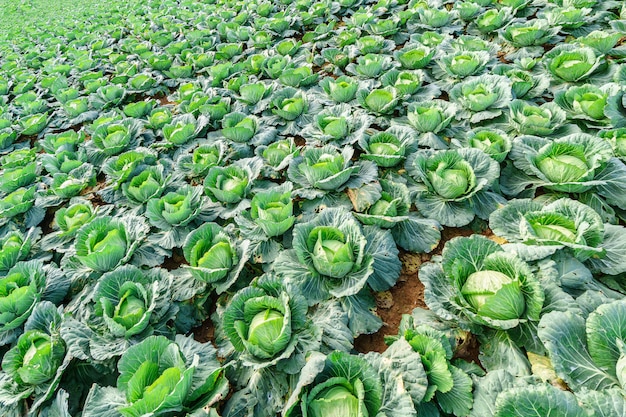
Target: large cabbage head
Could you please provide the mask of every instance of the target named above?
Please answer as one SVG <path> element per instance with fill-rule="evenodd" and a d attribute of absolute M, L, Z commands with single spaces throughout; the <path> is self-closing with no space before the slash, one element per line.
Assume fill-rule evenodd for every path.
<path fill-rule="evenodd" d="M 430 309 L 446 318 L 458 320 L 462 327 L 471 328 L 476 325 L 505 330 L 515 327 L 524 322 L 538 320 L 544 300 L 543 290 L 529 265 L 512 253 L 507 253 L 496 243 L 481 235 L 474 235 L 470 237 L 457 237 L 446 243 L 440 262 L 426 264 L 422 266 L 420 274 L 425 286 L 425 300 Z"/>
<path fill-rule="evenodd" d="M 244 361 L 252 364 L 256 367 L 262 367 L 271 365 L 288 358 L 294 354 L 296 346 L 299 342 L 298 333 L 303 330 L 306 321 L 307 303 L 298 295 L 293 295 L 288 292 L 278 278 L 271 276 L 264 276 L 249 287 L 237 292 L 225 310 L 223 316 L 224 329 L 229 339 L 237 351 L 242 352 Z"/>

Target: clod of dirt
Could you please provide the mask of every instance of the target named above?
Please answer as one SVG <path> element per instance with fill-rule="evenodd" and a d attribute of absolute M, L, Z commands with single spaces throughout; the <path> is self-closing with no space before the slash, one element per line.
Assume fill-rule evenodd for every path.
<path fill-rule="evenodd" d="M 391 292 L 389 291 L 384 291 L 376 294 L 376 304 L 378 308 L 384 309 L 388 309 L 392 307 L 393 303 L 393 296 Z"/>
<path fill-rule="evenodd" d="M 415 275 L 417 274 L 422 263 L 422 259 L 421 255 L 413 253 L 407 253 L 409 252 L 400 254 L 400 259 L 403 265 L 402 274 L 400 278 L 402 280 L 408 275 Z"/>

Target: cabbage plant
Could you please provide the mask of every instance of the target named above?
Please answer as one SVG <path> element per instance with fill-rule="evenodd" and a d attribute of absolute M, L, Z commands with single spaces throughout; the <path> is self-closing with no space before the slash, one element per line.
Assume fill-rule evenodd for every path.
<path fill-rule="evenodd" d="M 364 113 L 356 112 L 347 104 L 340 104 L 321 111 L 315 118 L 315 122 L 302 131 L 303 136 L 308 137 L 307 143 L 312 144 L 321 142 L 323 144 L 331 143 L 340 146 L 356 143 L 362 137 L 372 121 L 372 118 Z"/>
<path fill-rule="evenodd" d="M 446 413 L 456 415 L 468 415 L 473 405 L 473 397 L 472 392 L 473 384 L 470 376 L 471 368 L 468 363 L 462 360 L 453 361 L 452 357 L 460 342 L 465 336 L 460 333 L 454 333 L 455 338 L 450 335 L 449 328 L 436 328 L 431 326 L 429 322 L 430 318 L 419 313 L 422 309 L 416 308 L 412 315 L 403 315 L 399 327 L 399 332 L 397 336 L 389 336 L 384 339 L 390 345 L 388 349 L 395 353 L 390 356 L 401 359 L 402 365 L 412 367 L 401 374 L 402 378 L 410 393 L 415 407 L 418 413 Z M 400 352 L 404 353 L 401 357 Z"/>
<path fill-rule="evenodd" d="M 416 130 L 421 133 L 432 133 L 437 134 L 443 131 L 452 121 L 456 114 L 458 109 L 456 105 L 442 100 L 434 100 L 427 102 L 422 102 L 412 103 L 409 107 L 407 115 L 408 123 Z"/>
<path fill-rule="evenodd" d="M 147 148 L 140 147 L 127 151 L 119 155 L 108 158 L 102 164 L 102 170 L 105 174 L 108 187 L 103 188 L 100 192 L 106 199 L 106 193 L 120 189 L 122 184 L 133 176 L 138 174 L 147 167 L 156 165 L 157 159 L 157 152 Z"/>
<path fill-rule="evenodd" d="M 575 391 L 592 388 L 599 391 L 604 391 L 615 387 L 624 390 L 624 333 L 626 328 L 623 322 L 624 312 L 626 304 L 623 300 L 618 300 L 600 306 L 587 317 L 582 317 L 574 311 L 555 311 L 545 315 L 541 319 L 538 336 L 545 345 L 558 376 L 566 381 L 568 385 Z M 565 339 L 569 343 L 561 343 Z M 578 366 L 584 362 L 584 367 Z"/>
<path fill-rule="evenodd" d="M 204 223 L 187 235 L 183 244 L 183 254 L 189 265 L 185 266 L 195 279 L 215 286 L 219 294 L 234 284 L 242 270 L 249 256 L 248 246 L 250 242 L 237 240 L 233 233 L 231 228 L 224 229 L 215 223 Z"/>
<path fill-rule="evenodd" d="M 546 19 L 532 19 L 526 22 L 513 23 L 507 26 L 501 32 L 501 36 L 514 47 L 518 48 L 522 48 L 534 46 L 540 46 L 549 42 L 558 34 L 560 26 L 552 26 Z"/>
<path fill-rule="evenodd" d="M 415 182 L 412 191 L 415 196 L 415 203 L 419 211 L 428 218 L 436 220 L 444 226 L 460 227 L 468 224 L 476 217 L 487 219 L 491 212 L 506 201 L 499 195 L 490 190 L 499 175 L 499 164 L 481 150 L 472 148 L 462 148 L 454 150 L 442 151 L 421 150 L 415 153 L 407 162 L 407 170 Z"/>
<path fill-rule="evenodd" d="M 321 197 L 328 193 L 339 192 L 346 188 L 354 188 L 374 179 L 376 168 L 371 162 L 366 161 L 353 165 L 351 161 L 354 150 L 351 146 L 346 146 L 340 150 L 331 145 L 326 145 L 319 148 L 305 147 L 301 155 L 292 160 L 287 170 L 287 175 L 292 182 L 300 186 L 294 193 L 308 199 L 313 199 Z"/>
<path fill-rule="evenodd" d="M 600 215 L 589 206 L 574 200 L 563 198 L 546 205 L 540 202 L 527 199 L 511 201 L 508 205 L 493 212 L 490 217 L 490 227 L 495 234 L 506 239 L 520 256 L 528 260 L 540 259 L 562 250 L 566 251 L 582 262 L 586 262 L 595 271 L 613 275 L 626 272 L 626 266 L 622 260 L 624 259 L 623 250 L 619 242 L 625 230 L 622 226 L 604 224 Z"/>
<path fill-rule="evenodd" d="M 316 101 L 311 99 L 304 91 L 297 90 L 292 87 L 286 87 L 286 88 L 276 91 L 272 95 L 269 108 L 267 112 L 275 116 L 268 118 L 268 124 L 280 126 L 279 131 L 284 134 L 296 134 L 302 127 L 310 122 L 313 115 L 317 114 L 319 110 L 319 105 Z"/>
<path fill-rule="evenodd" d="M 25 233 L 22 232 L 18 229 L 7 229 L 0 239 L 0 271 L 3 272 L 7 271 L 17 264 L 17 262 L 24 260 L 29 256 L 36 240 L 40 237 L 41 229 L 34 228 Z"/>
<path fill-rule="evenodd" d="M 598 53 L 591 48 L 587 47 L 582 47 L 571 44 L 561 44 L 545 54 L 545 64 L 548 71 L 557 81 L 564 82 L 578 82 L 588 78 L 595 72 L 601 69 L 604 64 L 604 56 Z"/>
<path fill-rule="evenodd" d="M 513 100 L 510 104 L 509 123 L 510 129 L 522 135 L 554 136 L 561 135 L 571 132 L 574 127 L 566 124 L 567 114 L 555 102 L 548 102 L 539 106 L 522 100 Z"/>
<path fill-rule="evenodd" d="M 460 148 L 467 147 L 480 149 L 498 162 L 503 162 L 506 158 L 512 147 L 512 140 L 508 134 L 500 129 L 487 127 L 481 127 L 471 130 L 465 134 L 460 134 L 451 140 L 451 144 Z"/>
<path fill-rule="evenodd" d="M 183 146 L 176 151 L 173 157 L 176 171 L 180 172 L 188 178 L 193 178 L 204 177 L 212 166 L 221 165 L 225 157 L 227 146 L 224 142 L 219 141 L 210 145 L 202 144 L 198 141 L 193 141 L 187 146 Z"/>
<path fill-rule="evenodd" d="M 252 199 L 250 209 L 235 217 L 235 221 L 240 228 L 242 236 L 251 241 L 252 260 L 259 263 L 272 263 L 279 251 L 283 249 L 284 237 L 289 235 L 289 231 L 296 221 L 294 210 L 294 202 L 291 196 L 293 185 L 289 181 L 282 184 L 266 189 L 259 190 Z"/>
<path fill-rule="evenodd" d="M 420 270 L 420 277 L 425 286 L 425 302 L 431 310 L 444 319 L 458 322 L 459 327 L 480 332 L 482 326 L 503 330 L 511 329 L 523 323 L 538 321 L 544 300 L 544 293 L 539 281 L 528 264 L 515 255 L 506 252 L 496 243 L 482 236 L 475 235 L 470 237 L 458 237 L 451 240 L 446 244 L 441 258 L 423 265 Z"/>
<path fill-rule="evenodd" d="M 114 207 L 110 205 L 102 206 L 95 206 L 89 201 L 80 197 L 77 197 L 70 200 L 66 207 L 62 207 L 55 212 L 54 219 L 52 226 L 53 232 L 46 234 L 42 239 L 40 243 L 42 250 L 49 250 L 53 249 L 58 252 L 67 252 L 71 246 L 78 230 L 84 225 L 95 219 L 98 214 L 107 215 Z"/>
<path fill-rule="evenodd" d="M 283 370 L 289 373 L 297 372 L 304 364 L 304 357 L 300 352 L 311 347 L 307 345 L 307 338 L 299 333 L 310 332 L 306 325 L 307 319 L 307 302 L 300 294 L 290 294 L 277 277 L 264 276 L 248 287 L 237 292 L 223 312 L 222 319 L 223 330 L 236 351 L 240 353 L 239 359 L 247 366 L 251 366 L 256 369 L 276 365 L 278 370 Z"/>
<path fill-rule="evenodd" d="M 412 406 L 410 397 L 402 383 L 393 377 L 397 375 L 383 368 L 392 361 L 380 356 L 361 357 L 344 352 L 336 351 L 326 356 L 320 353 L 314 353 L 303 370 L 302 375 L 285 406 L 283 413 L 286 417 L 308 416 L 319 417 L 330 415 L 345 417 L 352 416 L 415 416 L 416 412 Z M 310 375 L 309 379 L 303 376 Z"/>
<path fill-rule="evenodd" d="M 34 309 L 31 316 L 24 326 L 24 332 L 4 355 L 2 359 L 2 371 L 0 375 L 0 410 L 9 415 L 16 410 L 25 411 L 27 401 L 31 401 L 28 412 L 37 412 L 45 402 L 53 396 L 61 381 L 61 377 L 70 363 L 71 356 L 67 355 L 67 348 L 60 334 L 60 327 L 63 320 L 59 309 L 52 303 L 48 301 L 41 301 Z"/>
<path fill-rule="evenodd" d="M 205 192 L 216 205 L 214 209 L 216 215 L 224 219 L 231 218 L 242 211 L 250 207 L 250 192 L 253 187 L 255 181 L 260 174 L 262 163 L 262 159 L 258 157 L 244 158 L 224 167 L 220 166 L 214 166 L 209 169 L 204 182 L 204 186 Z"/>
<path fill-rule="evenodd" d="M 370 332 L 378 328 L 381 322 L 367 309 L 362 306 L 369 303 L 366 291 L 362 291 L 368 286 L 378 292 L 392 287 L 399 276 L 400 266 L 397 249 L 390 232 L 373 227 L 361 227 L 350 213 L 341 208 L 327 208 L 321 214 L 310 220 L 294 226 L 293 249 L 281 252 L 273 263 L 273 270 L 289 284 L 299 288 L 310 306 L 333 297 L 341 300 L 350 319 L 350 328 L 356 334 Z"/>
<path fill-rule="evenodd" d="M 606 114 L 609 109 L 607 106 L 609 97 L 616 94 L 619 89 L 616 85 L 611 84 L 607 84 L 601 87 L 586 84 L 581 86 L 575 86 L 569 87 L 566 91 L 558 92 L 555 96 L 555 100 L 568 114 L 571 119 L 580 120 L 589 128 L 600 127 L 610 122 Z"/>
<path fill-rule="evenodd" d="M 394 53 L 395 58 L 399 61 L 402 67 L 406 69 L 413 70 L 424 68 L 431 60 L 435 54 L 435 50 L 424 45 L 408 43 L 402 48 Z"/>
<path fill-rule="evenodd" d="M 437 71 L 434 71 L 436 76 L 446 83 L 446 85 L 452 85 L 460 80 L 473 75 L 478 75 L 484 71 L 491 58 L 490 54 L 484 50 L 474 51 L 469 51 L 453 51 L 441 57 L 437 62 L 438 66 Z"/>
<path fill-rule="evenodd" d="M 531 378 L 516 377 L 505 369 L 500 369 L 489 373 L 481 378 L 475 378 L 475 399 L 473 408 L 469 416 L 477 417 L 486 413 L 500 417 L 510 416 L 521 417 L 539 417 L 547 415 L 569 415 L 577 417 L 588 416 L 590 412 L 594 415 L 612 415 L 616 412 L 620 413 L 624 406 L 619 394 L 616 390 L 594 391 L 573 394 L 568 391 L 563 390 L 546 382 L 539 382 Z"/>
<path fill-rule="evenodd" d="M 124 265 L 110 272 L 105 273 L 89 291 L 88 298 L 81 303 L 72 303 L 67 309 L 74 317 L 66 319 L 61 327 L 61 334 L 67 345 L 71 347 L 72 356 L 94 363 L 104 363 L 112 358 L 121 356 L 128 348 L 154 333 L 167 333 L 169 329 L 167 322 L 173 318 L 177 312 L 177 306 L 172 301 L 172 276 L 164 270 L 159 268 L 143 270 L 133 265 Z"/>
<path fill-rule="evenodd" d="M 176 246 L 181 246 L 187 235 L 193 228 L 196 222 L 211 220 L 215 217 L 210 211 L 211 203 L 209 198 L 204 196 L 202 187 L 197 186 L 184 185 L 175 190 L 169 191 L 164 196 L 148 199 L 145 215 L 151 224 L 161 230 L 160 234 L 151 236 L 152 241 L 166 249 L 170 249 Z"/>
<path fill-rule="evenodd" d="M 397 245 L 408 251 L 426 253 L 431 251 L 439 244 L 441 227 L 436 221 L 422 218 L 415 214 L 410 212 L 411 202 L 409 190 L 404 184 L 386 179 L 380 179 L 380 189 L 375 189 L 375 194 L 378 198 L 366 207 L 355 207 L 354 215 L 363 225 L 377 226 L 383 229 L 389 229 Z"/>
<path fill-rule="evenodd" d="M 622 209 L 626 206 L 623 190 L 622 173 L 626 173 L 626 166 L 618 159 L 613 156 L 613 150 L 610 144 L 602 139 L 588 134 L 578 133 L 551 140 L 534 136 L 520 136 L 515 139 L 509 157 L 513 163 L 504 170 L 501 180 L 502 191 L 509 195 L 516 196 L 526 189 L 533 191 L 540 187 L 553 191 L 579 194 L 587 192 L 599 195 L 612 205 Z"/>
<path fill-rule="evenodd" d="M 162 336 L 151 336 L 126 350 L 120 359 L 117 366 L 119 373 L 116 387 L 102 387 L 94 384 L 88 395 L 83 412 L 83 416 L 90 417 L 106 414 L 127 417 L 149 414 L 162 414 L 180 412 L 192 412 L 198 409 L 211 406 L 228 391 L 228 382 L 223 375 L 223 370 L 216 358 L 216 352 L 211 344 L 202 344 L 179 334 L 173 342 Z"/>
<path fill-rule="evenodd" d="M 360 158 L 374 162 L 379 168 L 390 168 L 399 165 L 405 161 L 407 155 L 416 150 L 418 144 L 417 135 L 413 130 L 406 126 L 398 125 L 393 125 L 383 132 L 377 131 L 369 130 L 359 139 L 358 144 L 363 153 Z"/>
<path fill-rule="evenodd" d="M 384 115 L 391 115 L 396 109 L 399 103 L 400 97 L 398 91 L 395 87 L 391 86 L 374 89 L 360 89 L 357 93 L 357 99 L 360 105 L 369 112 L 379 116 Z"/>
<path fill-rule="evenodd" d="M 8 194 L 13 192 L 22 187 L 27 187 L 34 183 L 37 179 L 40 171 L 36 159 L 36 155 L 33 150 L 27 149 L 21 151 L 15 151 L 0 158 L 3 168 L 0 172 L 0 191 Z"/>
<path fill-rule="evenodd" d="M 506 77 L 488 74 L 473 78 L 469 78 L 458 84 L 450 90 L 450 96 L 451 100 L 459 104 L 464 111 L 456 118 L 469 118 L 471 123 L 477 123 L 481 121 L 495 118 L 502 114 L 502 108 L 506 107 L 512 98 L 511 92 L 512 88 L 509 81 Z"/>
<path fill-rule="evenodd" d="M 206 117 L 200 116 L 197 119 L 190 114 L 186 114 L 172 119 L 171 123 L 164 125 L 162 129 L 164 137 L 167 143 L 172 146 L 179 146 L 184 144 L 197 137 L 205 127 L 208 121 L 207 121 Z"/>
<path fill-rule="evenodd" d="M 0 316 L 2 320 L 0 324 L 0 344 L 5 345 L 14 341 L 22 332 L 23 326 L 41 300 L 46 300 L 56 303 L 60 302 L 65 296 L 69 288 L 69 279 L 58 269 L 48 265 L 44 266 L 41 260 L 19 261 L 0 278 Z"/>
<path fill-rule="evenodd" d="M 351 101 L 355 98 L 356 94 L 359 89 L 359 82 L 356 80 L 344 75 L 334 79 L 330 77 L 326 77 L 319 82 L 320 86 L 327 95 L 333 102 L 340 103 L 346 103 Z"/>
<path fill-rule="evenodd" d="M 111 270 L 120 265 L 130 262 L 138 247 L 143 243 L 147 236 L 149 228 L 142 218 L 131 215 L 127 215 L 116 218 L 105 216 L 100 216 L 85 224 L 76 232 L 73 250 L 67 253 L 64 258 L 66 268 L 72 270 L 72 274 L 81 274 L 82 268 L 99 273 L 103 273 Z"/>

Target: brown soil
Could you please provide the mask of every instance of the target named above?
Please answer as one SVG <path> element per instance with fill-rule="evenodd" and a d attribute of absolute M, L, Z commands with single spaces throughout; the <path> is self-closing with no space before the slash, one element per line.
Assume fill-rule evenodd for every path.
<path fill-rule="evenodd" d="M 194 339 L 202 343 L 212 342 L 213 344 L 215 330 L 212 322 L 209 318 L 202 323 L 202 325 L 196 328 L 192 329 L 194 335 Z"/>
<path fill-rule="evenodd" d="M 388 291 L 378 293 L 376 298 L 377 304 L 377 312 L 383 321 L 384 325 L 378 332 L 370 335 L 362 335 L 355 340 L 355 349 L 360 352 L 365 353 L 370 351 L 383 352 L 387 347 L 384 341 L 385 336 L 397 334 L 399 325 L 402 315 L 410 313 L 414 308 L 419 307 L 426 308 L 423 295 L 424 287 L 418 278 L 418 271 L 419 267 L 423 261 L 423 255 L 408 253 L 402 253 L 401 258 L 403 265 L 402 271 L 397 284 Z"/>
<path fill-rule="evenodd" d="M 174 102 L 169 100 L 167 95 L 164 96 L 157 99 L 157 100 L 161 106 L 173 105 L 178 104 Z"/>

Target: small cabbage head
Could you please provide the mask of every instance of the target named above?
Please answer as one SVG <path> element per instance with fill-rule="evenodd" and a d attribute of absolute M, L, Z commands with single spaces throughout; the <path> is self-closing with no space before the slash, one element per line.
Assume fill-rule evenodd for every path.
<path fill-rule="evenodd" d="M 583 192 L 591 187 L 583 183 L 593 180 L 594 176 L 611 157 L 612 150 L 609 144 L 598 138 L 585 134 L 574 134 L 556 139 L 542 147 L 538 151 L 531 159 L 532 165 L 538 170 L 537 174 L 553 184 L 546 185 L 547 188 L 557 191 L 570 192 Z"/>
<path fill-rule="evenodd" d="M 352 72 L 364 78 L 376 78 L 382 74 L 387 69 L 391 66 L 391 57 L 386 55 L 369 53 L 358 57 L 355 64 L 352 64 L 347 67 L 348 71 L 352 67 Z"/>
<path fill-rule="evenodd" d="M 339 190 L 350 178 L 358 169 L 358 167 L 349 165 L 352 152 L 352 148 L 346 146 L 341 154 L 334 146 L 328 145 L 320 148 L 308 147 L 304 149 L 301 156 L 294 159 L 290 165 L 288 173 L 290 178 L 293 182 L 305 185 L 325 191 L 332 191 Z"/>
<path fill-rule="evenodd" d="M 450 123 L 456 112 L 456 105 L 450 103 L 442 100 L 433 100 L 428 102 L 421 102 L 413 104 L 409 109 L 407 116 L 409 123 L 416 130 L 421 133 L 426 133 L 431 132 L 437 134 L 447 127 Z"/>
<path fill-rule="evenodd" d="M 0 199 L 0 220 L 10 218 L 26 212 L 34 205 L 37 186 L 33 185 L 34 186 L 20 188 Z"/>
<path fill-rule="evenodd" d="M 558 28 L 552 28 L 549 22 L 543 19 L 534 19 L 528 22 L 516 23 L 507 26 L 502 33 L 503 38 L 514 46 L 518 48 L 533 46 L 539 46 L 546 43 L 558 32 Z"/>
<path fill-rule="evenodd" d="M 464 147 L 457 149 L 435 151 L 427 150 L 421 150 L 414 154 L 414 160 L 406 164 L 409 173 L 417 182 L 424 184 L 415 191 L 415 203 L 418 209 L 424 216 L 436 220 L 442 224 L 455 227 L 460 227 L 470 223 L 476 216 L 487 218 L 489 213 L 506 201 L 499 195 L 488 190 L 500 176 L 499 164 L 481 150 L 469 147 Z"/>
<path fill-rule="evenodd" d="M 76 203 L 67 207 L 63 207 L 55 212 L 55 222 L 61 232 L 65 235 L 74 235 L 81 227 L 89 222 L 95 215 L 93 208 L 89 203 Z"/>
<path fill-rule="evenodd" d="M 550 136 L 565 124 L 567 117 L 565 112 L 554 102 L 549 102 L 539 106 L 533 104 L 522 100 L 513 100 L 510 105 L 510 111 L 509 120 L 511 127 L 521 134 L 527 135 Z"/>
<path fill-rule="evenodd" d="M 7 231 L 0 240 L 0 271 L 6 271 L 13 267 L 18 262 L 26 258 L 31 250 L 32 244 L 32 233 L 25 234 L 18 230 Z"/>
<path fill-rule="evenodd" d="M 609 93 L 604 91 L 601 88 L 588 84 L 581 86 L 572 86 L 563 93 L 556 93 L 555 101 L 575 118 L 597 121 L 606 119 L 605 110 Z"/>
<path fill-rule="evenodd" d="M 269 86 L 261 82 L 256 82 L 243 85 L 240 87 L 238 100 L 239 100 L 249 105 L 255 105 L 270 94 L 272 90 Z"/>
<path fill-rule="evenodd" d="M 335 79 L 329 77 L 325 78 L 320 81 L 320 85 L 326 94 L 334 101 L 338 103 L 345 103 L 351 101 L 355 96 L 359 87 L 359 85 L 357 81 L 347 76 L 342 76 Z"/>
<path fill-rule="evenodd" d="M 361 106 L 372 113 L 379 115 L 387 115 L 393 113 L 399 101 L 397 90 L 393 87 L 390 86 L 378 89 L 374 89 L 370 91 L 364 89 L 357 92 L 357 98 Z"/>
<path fill-rule="evenodd" d="M 187 237 L 183 246 L 183 251 L 185 258 L 189 264 L 191 274 L 197 279 L 201 281 L 210 283 L 222 280 L 227 277 L 232 268 L 237 265 L 239 261 L 239 257 L 229 235 L 218 225 L 214 223 L 205 223 L 190 233 Z"/>
<path fill-rule="evenodd" d="M 272 100 L 272 112 L 279 117 L 287 121 L 294 121 L 304 113 L 306 113 L 308 106 L 307 99 L 303 94 L 292 88 L 288 87 L 276 93 Z"/>
<path fill-rule="evenodd" d="M 355 212 L 354 215 L 360 222 L 366 225 L 375 225 L 387 229 L 394 227 L 400 221 L 408 215 L 411 204 L 407 187 L 403 184 L 384 179 L 380 179 L 381 191 L 380 198 L 370 206 L 362 212 Z"/>
<path fill-rule="evenodd" d="M 500 9 L 495 8 L 489 9 L 477 17 L 474 22 L 476 26 L 481 33 L 489 33 L 494 31 L 500 28 L 506 24 L 512 17 L 512 9 L 508 7 L 504 7 Z"/>
<path fill-rule="evenodd" d="M 157 107 L 152 110 L 148 118 L 148 123 L 147 127 L 154 129 L 160 129 L 172 121 L 172 114 L 168 107 Z"/>
<path fill-rule="evenodd" d="M 460 290 L 466 300 L 479 315 L 487 316 L 494 319 L 504 320 L 519 319 L 525 310 L 525 304 L 519 281 L 517 281 L 503 273 L 493 270 L 482 270 L 470 274 Z M 501 309 L 502 305 L 506 305 L 507 309 Z"/>
<path fill-rule="evenodd" d="M 138 204 L 146 203 L 149 199 L 160 196 L 164 186 L 165 180 L 162 170 L 157 167 L 151 166 L 153 167 L 148 167 L 133 177 L 129 181 L 122 184 L 122 190 L 125 196 L 131 201 Z"/>
<path fill-rule="evenodd" d="M 511 86 L 506 77 L 494 75 L 484 75 L 479 77 L 468 79 L 454 87 L 450 92 L 451 99 L 457 102 L 463 107 L 472 112 L 481 112 L 490 108 L 495 108 L 504 107 L 512 99 Z M 493 117 L 497 116 L 500 113 L 496 113 Z"/>
<path fill-rule="evenodd" d="M 162 127 L 163 135 L 166 141 L 174 145 L 179 146 L 190 141 L 195 138 L 196 138 L 203 125 L 190 114 L 172 119 L 172 122 L 167 124 Z"/>
<path fill-rule="evenodd" d="M 237 203 L 246 197 L 248 191 L 254 178 L 250 178 L 249 173 L 246 169 L 236 165 L 231 165 L 226 167 L 216 166 L 211 167 L 206 177 L 204 185 L 206 193 L 211 196 L 217 201 L 224 203 L 231 204 Z"/>
<path fill-rule="evenodd" d="M 286 160 L 288 161 L 292 157 L 298 155 L 299 151 L 293 140 L 294 139 L 284 139 L 272 143 L 262 150 L 262 156 L 268 165 L 275 168 L 279 167 Z"/>
<path fill-rule="evenodd" d="M 428 179 L 434 192 L 445 199 L 456 199 L 468 193 L 475 185 L 475 176 L 471 165 L 462 159 L 434 158 L 428 166 Z"/>
<path fill-rule="evenodd" d="M 511 149 L 512 145 L 511 139 L 505 132 L 498 129 L 486 128 L 480 128 L 469 131 L 463 139 L 467 146 L 474 148 L 480 149 L 498 162 L 503 162 Z"/>
<path fill-rule="evenodd" d="M 65 344 L 58 334 L 51 335 L 42 331 L 33 329 L 27 331 L 19 337 L 17 343 L 4 356 L 2 362 L 2 368 L 8 374 L 20 385 L 39 385 L 47 383 L 56 376 L 59 367 L 63 361 L 66 351 Z"/>
<path fill-rule="evenodd" d="M 122 356 L 118 363 L 119 376 L 117 380 L 117 388 L 127 402 L 116 409 L 123 417 L 131 417 L 149 414 L 157 415 L 174 412 L 191 411 L 210 403 L 214 396 L 220 397 L 225 387 L 221 369 L 216 359 L 214 347 L 207 347 L 181 336 L 172 341 L 163 336 L 150 336 L 139 343 L 130 347 Z M 202 367 L 193 358 L 200 356 L 205 363 Z"/>
<path fill-rule="evenodd" d="M 104 216 L 95 219 L 81 227 L 76 234 L 75 246 L 77 259 L 84 265 L 89 268 L 99 272 L 106 272 L 115 268 L 126 256 L 131 243 L 128 238 L 124 224 L 117 220 L 108 216 Z"/>
<path fill-rule="evenodd" d="M 153 198 L 147 201 L 146 215 L 152 224 L 163 230 L 179 227 L 187 225 L 196 219 L 202 207 L 203 203 L 202 188 L 200 187 L 183 186 L 176 191 L 171 191 L 159 198 Z"/>
<path fill-rule="evenodd" d="M 267 236 L 272 237 L 280 236 L 287 232 L 295 222 L 295 217 L 293 214 L 293 202 L 290 188 L 283 190 L 277 188 L 259 192 L 251 199 L 250 216 L 253 220 L 264 232 Z"/>
<path fill-rule="evenodd" d="M 407 145 L 411 145 L 416 142 L 408 130 L 393 127 L 383 132 L 378 132 L 371 135 L 366 135 L 358 141 L 360 146 L 364 153 L 360 155 L 362 159 L 372 161 L 380 167 L 387 168 L 396 166 L 405 160 L 407 152 Z"/>
<path fill-rule="evenodd" d="M 222 120 L 222 135 L 233 142 L 242 143 L 248 142 L 256 133 L 258 129 L 258 120 L 253 116 L 249 116 L 243 113 L 235 112 L 224 116 Z"/>
<path fill-rule="evenodd" d="M 109 123 L 103 123 L 96 128 L 92 136 L 92 139 L 95 145 L 107 156 L 116 155 L 129 147 L 137 133 L 138 129 L 138 124 L 132 119 L 122 121 Z"/>
<path fill-rule="evenodd" d="M 151 323 L 158 321 L 166 303 L 158 298 L 170 296 L 164 293 L 169 283 L 159 274 L 159 270 L 145 271 L 131 265 L 126 265 L 103 275 L 99 280 L 94 290 L 92 298 L 95 305 L 95 316 L 101 318 L 109 332 L 115 337 L 127 339 L 142 333 L 146 334 L 146 329 L 150 329 Z M 158 283 L 153 282 L 158 279 Z"/>
<path fill-rule="evenodd" d="M 8 167 L 0 171 L 0 191 L 6 193 L 10 193 L 22 187 L 26 187 L 32 184 L 37 179 L 37 162 L 33 161 L 20 166 L 17 166 L 9 168 Z"/>
<path fill-rule="evenodd" d="M 578 261 L 585 262 L 591 258 L 600 259 L 605 258 L 606 252 L 602 244 L 605 238 L 605 226 L 600 215 L 590 207 L 580 202 L 567 198 L 563 198 L 546 205 L 540 202 L 527 199 L 512 200 L 507 206 L 493 212 L 490 217 L 490 226 L 494 233 L 512 243 L 523 243 L 528 246 L 551 246 L 553 251 L 536 249 L 534 258 L 540 258 L 551 254 L 560 249 L 568 248 Z"/>
<path fill-rule="evenodd" d="M 472 75 L 476 75 L 481 72 L 487 64 L 490 58 L 490 54 L 485 51 L 461 51 L 450 53 L 442 57 L 438 62 L 439 67 L 452 78 L 464 78 Z"/>
<path fill-rule="evenodd" d="M 354 242 L 350 242 L 349 238 L 336 227 L 319 226 L 310 231 L 307 241 L 307 249 L 312 253 L 312 261 L 315 268 L 320 274 L 329 276 L 335 278 L 341 278 L 351 271 L 354 265 Z"/>
<path fill-rule="evenodd" d="M 0 332 L 2 333 L 19 328 L 28 318 L 34 307 L 40 300 L 46 284 L 46 275 L 41 261 L 29 261 L 25 262 L 19 262 L 14 266 L 2 277 L 0 277 Z"/>
<path fill-rule="evenodd" d="M 581 47 L 569 44 L 563 44 L 554 48 L 543 57 L 546 59 L 546 65 L 551 74 L 559 80 L 567 82 L 577 82 L 590 77 L 594 72 L 600 68 L 604 61 L 603 56 L 595 52 L 592 48 L 586 47 Z"/>
<path fill-rule="evenodd" d="M 433 49 L 424 45 L 417 44 L 413 45 L 408 45 L 396 53 L 396 57 L 404 69 L 414 70 L 423 68 L 430 63 L 431 60 L 435 53 L 435 49 Z"/>
<path fill-rule="evenodd" d="M 612 50 L 622 37 L 622 34 L 618 32 L 613 32 L 609 30 L 596 30 L 583 37 L 578 39 L 578 40 L 582 45 L 590 47 L 603 54 L 608 54 Z"/>
<path fill-rule="evenodd" d="M 616 157 L 620 158 L 622 161 L 626 161 L 626 128 L 620 128 L 616 129 L 611 129 L 600 132 L 599 136 L 603 138 L 610 143 L 614 151 Z"/>
<path fill-rule="evenodd" d="M 298 295 L 290 295 L 275 276 L 264 276 L 249 287 L 237 292 L 223 314 L 222 319 L 225 333 L 237 351 L 242 352 L 246 360 L 258 366 L 267 366 L 288 358 L 294 353 L 295 347 L 298 342 L 298 334 L 303 328 L 306 321 L 307 303 Z"/>

